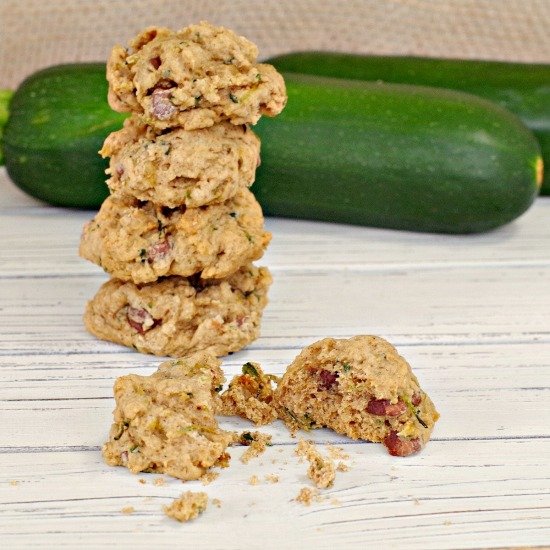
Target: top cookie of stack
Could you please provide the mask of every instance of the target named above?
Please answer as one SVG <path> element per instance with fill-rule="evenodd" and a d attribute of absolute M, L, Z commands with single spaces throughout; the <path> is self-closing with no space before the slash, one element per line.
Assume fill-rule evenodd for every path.
<path fill-rule="evenodd" d="M 132 53 L 120 46 L 114 47 L 107 68 L 107 78 L 110 84 L 109 103 L 114 110 L 121 112 L 134 112 L 140 114 L 147 125 L 157 129 L 179 126 L 187 130 L 209 127 L 216 123 L 227 120 L 234 124 L 255 124 L 261 115 L 274 116 L 281 112 L 286 103 L 286 96 L 283 78 L 272 66 L 256 63 L 258 49 L 252 42 L 222 27 L 215 27 L 205 21 L 176 32 L 163 28 L 148 28 L 131 41 Z"/>
<path fill-rule="evenodd" d="M 238 350 L 258 336 L 261 313 L 267 302 L 266 294 L 271 280 L 268 270 L 250 264 L 262 256 L 271 236 L 264 228 L 261 208 L 248 188 L 253 183 L 260 156 L 260 141 L 250 128 L 262 115 L 275 116 L 284 108 L 287 99 L 283 78 L 272 66 L 256 63 L 257 46 L 227 29 L 202 22 L 176 32 L 162 28 L 147 28 L 132 41 L 129 49 L 115 45 L 108 62 L 109 103 L 116 111 L 132 113 L 121 130 L 108 136 L 100 153 L 110 159 L 108 185 L 111 191 L 96 217 L 83 228 L 80 255 L 102 267 L 113 277 L 87 306 L 84 323 L 94 335 L 160 355 L 181 355 L 202 349 L 211 349 L 218 355 Z"/>

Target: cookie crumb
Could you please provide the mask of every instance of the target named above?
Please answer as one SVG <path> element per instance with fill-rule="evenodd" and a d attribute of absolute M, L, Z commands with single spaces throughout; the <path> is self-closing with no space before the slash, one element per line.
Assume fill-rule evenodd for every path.
<path fill-rule="evenodd" d="M 146 480 L 142 478 L 139 478 L 138 481 L 141 484 L 146 484 Z"/>
<path fill-rule="evenodd" d="M 216 498 L 215 498 L 213 499 L 212 500 L 212 504 L 220 509 L 222 501 L 220 499 Z"/>
<path fill-rule="evenodd" d="M 265 451 L 266 447 L 271 445 L 272 436 L 257 431 L 251 432 L 248 431 L 240 433 L 239 442 L 242 445 L 248 446 L 248 449 L 243 454 L 240 459 L 246 465 L 251 459 L 259 456 Z"/>
<path fill-rule="evenodd" d="M 185 522 L 196 518 L 206 509 L 208 501 L 208 497 L 206 493 L 202 492 L 195 492 L 187 491 L 169 505 L 163 508 L 165 514 L 174 519 L 181 522 Z"/>
<path fill-rule="evenodd" d="M 300 440 L 295 450 L 297 455 L 307 459 L 309 463 L 308 476 L 318 488 L 325 488 L 329 487 L 333 484 L 335 477 L 335 469 L 334 462 L 329 458 L 323 457 L 319 452 L 313 442 L 304 440 Z"/>
<path fill-rule="evenodd" d="M 278 413 L 273 401 L 273 383 L 277 384 L 279 380 L 276 376 L 264 373 L 258 363 L 247 362 L 242 366 L 242 374 L 234 377 L 231 381 L 227 390 L 221 396 L 221 414 L 228 416 L 236 415 L 249 420 L 258 425 L 264 425 L 272 422 L 278 418 Z"/>
<path fill-rule="evenodd" d="M 218 459 L 214 465 L 221 468 L 228 468 L 230 464 L 231 455 L 229 453 L 225 452 L 218 458 Z"/>
<path fill-rule="evenodd" d="M 350 470 L 350 469 L 349 465 L 345 464 L 345 463 L 341 461 L 337 463 L 336 470 L 342 472 L 346 472 Z"/>
<path fill-rule="evenodd" d="M 340 500 L 336 498 L 332 498 L 330 502 L 333 506 L 341 506 L 342 504 Z"/>
<path fill-rule="evenodd" d="M 298 494 L 295 498 L 296 502 L 300 503 L 305 506 L 310 506 L 314 502 L 318 502 L 322 500 L 317 489 L 309 487 L 304 487 L 300 489 Z"/>
<path fill-rule="evenodd" d="M 132 506 L 126 506 L 121 509 L 121 513 L 128 515 L 132 514 L 135 512 L 135 508 Z"/>
<path fill-rule="evenodd" d="M 332 445 L 327 445 L 326 449 L 327 449 L 330 458 L 334 460 L 338 459 L 342 460 L 346 460 L 350 458 L 348 454 L 341 447 L 337 447 Z"/>
<path fill-rule="evenodd" d="M 211 483 L 220 476 L 219 472 L 211 471 L 204 473 L 200 478 L 199 478 L 203 485 L 207 485 Z"/>
<path fill-rule="evenodd" d="M 269 474 L 265 476 L 266 481 L 273 484 L 279 482 L 279 476 L 275 474 Z"/>
<path fill-rule="evenodd" d="M 163 486 L 167 483 L 166 482 L 165 478 L 161 477 L 158 477 L 154 479 L 153 484 L 156 486 Z"/>
<path fill-rule="evenodd" d="M 16 480 L 11 480 L 10 483 L 11 486 L 15 486 L 14 487 L 19 485 L 20 483 L 20 481 Z"/>
<path fill-rule="evenodd" d="M 248 481 L 250 485 L 257 485 L 261 482 L 260 481 L 257 475 L 252 475 L 249 479 L 249 481 Z"/>

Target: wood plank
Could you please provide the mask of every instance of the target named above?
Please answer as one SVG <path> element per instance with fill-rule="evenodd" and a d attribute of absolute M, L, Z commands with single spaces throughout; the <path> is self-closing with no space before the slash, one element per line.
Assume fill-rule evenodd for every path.
<path fill-rule="evenodd" d="M 547 243 L 550 239 L 550 226 L 545 222 L 550 216 L 550 197 L 540 197 L 526 214 L 515 222 L 491 232 L 477 235 L 436 235 L 335 224 L 268 218 L 265 225 L 274 235 L 262 262 L 275 269 L 299 271 L 349 269 L 372 271 L 392 269 L 412 269 L 451 268 L 455 266 L 520 264 L 535 266 L 550 266 L 550 258 L 547 252 Z M 94 212 L 51 208 L 40 206 L 0 209 L 0 231 L 3 236 L 3 267 L 0 278 L 64 275 L 99 275 L 102 270 L 78 257 L 78 245 L 83 224 L 93 216 Z"/>
<path fill-rule="evenodd" d="M 549 197 L 539 198 L 526 214 L 511 224 L 487 234 L 463 236 L 434 235 L 272 218 L 265 222 L 275 237 L 262 262 L 273 270 L 275 278 L 260 340 L 223 361 L 227 376 L 235 374 L 246 360 L 260 361 L 266 370 L 280 374 L 302 347 L 322 337 L 372 333 L 387 337 L 408 360 L 442 414 L 432 440 L 420 454 L 400 460 L 389 456 L 381 445 L 355 442 L 324 429 L 308 434 L 316 443 L 340 443 L 351 456 L 352 471 L 339 474 L 334 487 L 323 493 L 328 499 L 306 508 L 293 500 L 300 487 L 310 484 L 293 452 L 295 442 L 280 422 L 264 428 L 275 440 L 264 456 L 246 466 L 237 459 L 244 449 L 234 447 L 232 465 L 210 486 L 167 479 L 164 486 L 154 485 L 149 474 L 145 486 L 125 470 L 105 466 L 99 452 L 111 421 L 113 380 L 129 371 L 148 375 L 162 360 L 92 338 L 81 325 L 83 306 L 106 278 L 99 268 L 77 258 L 80 227 L 93 213 L 46 207 L 13 187 L 0 168 L 0 228 L 2 233 L 0 289 L 0 535 L 5 546 L 64 548 L 84 547 L 153 548 L 183 544 L 191 548 L 348 548 L 383 547 L 415 549 L 546 546 L 550 540 L 550 485 L 547 458 L 550 454 L 550 314 Z M 182 526 L 163 516 L 161 507 L 185 490 L 204 490 L 223 501 L 220 509 L 213 506 L 197 521 Z M 231 417 L 220 422 L 227 429 L 250 429 L 251 424 Z M 280 475 L 277 485 L 265 482 L 265 474 Z M 252 473 L 262 478 L 258 487 L 247 484 Z M 129 504 L 137 511 L 128 517 L 120 511 Z"/>
<path fill-rule="evenodd" d="M 333 272 L 277 272 L 270 294 L 270 304 L 265 312 L 261 337 L 250 349 L 298 348 L 324 336 L 345 337 L 355 334 L 379 334 L 397 345 L 409 343 L 457 343 L 534 342 L 550 340 L 549 314 L 550 310 L 550 270 L 527 266 L 521 268 L 503 267 L 498 270 L 465 267 L 461 269 L 416 271 L 409 270 L 367 273 L 361 271 Z M 81 318 L 87 299 L 93 296 L 105 277 L 86 277 L 27 279 L 4 279 L 1 286 L 3 310 L 0 319 L 0 355 L 58 353 L 110 353 L 120 348 L 109 343 L 99 342 L 84 331 Z"/>
<path fill-rule="evenodd" d="M 422 383 L 433 388 L 449 388 L 456 392 L 473 391 L 498 393 L 502 390 L 546 390 L 550 385 L 550 343 L 539 343 L 457 345 L 451 344 L 403 344 L 398 346 L 398 350 L 409 362 Z M 2 364 L 0 371 L 0 392 L 4 400 L 27 400 L 77 398 L 91 397 L 98 398 L 110 397 L 113 380 L 117 377 L 131 372 L 144 375 L 150 374 L 164 358 L 151 356 L 120 348 L 122 353 L 99 354 L 89 353 L 65 355 L 47 354 L 28 357 L 22 354 L 11 357 L 0 357 Z M 298 353 L 299 349 L 266 349 L 259 347 L 249 348 L 222 359 L 224 372 L 228 378 L 240 372 L 241 366 L 248 361 L 259 361 L 267 372 L 280 375 Z"/>
<path fill-rule="evenodd" d="M 413 548 L 465 548 L 479 546 L 480 541 L 490 542 L 490 546 L 545 544 L 549 533 L 550 506 L 548 500 L 549 482 L 544 476 L 550 441 L 509 441 L 497 450 L 491 441 L 432 442 L 430 451 L 405 459 L 392 458 L 375 445 L 357 444 L 346 445 L 351 471 L 338 474 L 334 487 L 321 493 L 326 500 L 306 507 L 293 501 L 300 487 L 310 485 L 305 475 L 306 465 L 297 461 L 291 445 L 270 447 L 260 459 L 243 466 L 238 459 L 243 449 L 234 448 L 232 464 L 216 481 L 205 487 L 199 482 L 182 483 L 168 478 L 163 486 L 153 484 L 154 475 L 146 474 L 135 476 L 120 468 L 106 468 L 97 451 L 20 454 L 14 462 L 12 455 L 0 454 L 0 504 L 4 520 L 0 525 L 0 534 L 5 543 L 27 544 L 37 539 L 46 547 L 69 546 L 77 541 L 85 547 L 112 545 L 119 547 L 159 547 L 173 543 L 174 537 L 184 536 L 186 548 L 274 548 L 302 546 L 306 548 L 350 548 L 367 544 Z M 202 490 L 223 502 L 220 508 L 211 505 L 202 517 L 186 525 L 180 525 L 164 517 L 160 508 L 185 490 Z M 266 474 L 279 474 L 280 482 L 272 485 L 264 480 Z M 247 481 L 253 473 L 261 479 L 260 485 L 250 486 Z M 136 511 L 131 516 L 120 513 L 123 506 L 133 506 Z M 144 485 L 138 482 L 139 476 L 147 481 Z"/>
<path fill-rule="evenodd" d="M 423 387 L 432 397 L 442 416 L 433 435 L 435 440 L 477 439 L 496 440 L 519 438 L 549 438 L 550 410 L 545 405 L 550 399 L 550 344 L 486 345 L 401 346 L 399 350 L 410 362 Z M 92 355 L 66 357 L 61 364 L 55 364 L 55 356 L 46 356 L 47 362 L 28 363 L 24 357 L 18 357 L 18 366 L 3 366 L 0 378 L 0 415 L 12 418 L 12 422 L 0 429 L 3 450 L 14 448 L 75 447 L 97 447 L 104 441 L 110 425 L 113 405 L 112 386 L 115 378 L 127 373 L 150 374 L 161 360 L 132 353 L 104 358 Z M 282 374 L 294 352 L 273 354 L 271 350 L 249 351 L 223 362 L 228 379 L 241 370 L 240 366 L 248 360 L 259 360 L 270 373 Z M 287 443 L 292 440 L 281 424 L 266 428 L 277 440 Z M 324 430 L 313 434 L 317 440 L 348 441 Z M 228 429 L 241 430 L 250 428 L 250 423 L 234 419 L 226 422 Z M 48 426 L 64 425 L 63 430 L 49 431 Z"/>

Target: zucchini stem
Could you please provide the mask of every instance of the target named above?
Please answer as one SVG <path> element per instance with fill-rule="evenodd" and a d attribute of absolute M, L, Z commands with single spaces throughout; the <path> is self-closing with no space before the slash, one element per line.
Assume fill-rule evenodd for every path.
<path fill-rule="evenodd" d="M 9 105 L 12 97 L 14 93 L 13 90 L 5 89 L 0 89 L 0 166 L 4 165 L 4 157 L 2 147 L 1 148 L 4 127 L 8 119 L 9 115 Z"/>

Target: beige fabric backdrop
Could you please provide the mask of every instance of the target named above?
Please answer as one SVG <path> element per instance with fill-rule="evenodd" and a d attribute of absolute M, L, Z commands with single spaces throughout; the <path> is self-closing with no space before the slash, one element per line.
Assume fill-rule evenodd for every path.
<path fill-rule="evenodd" d="M 420 55 L 550 62 L 550 0 L 248 0 L 0 0 L 0 87 L 14 86 L 36 69 L 56 63 L 89 60 L 105 60 L 113 43 L 125 43 L 144 26 L 157 25 L 179 28 L 203 19 L 232 28 L 258 44 L 262 57 L 298 49 L 322 49 L 383 54 L 416 54 Z"/>

